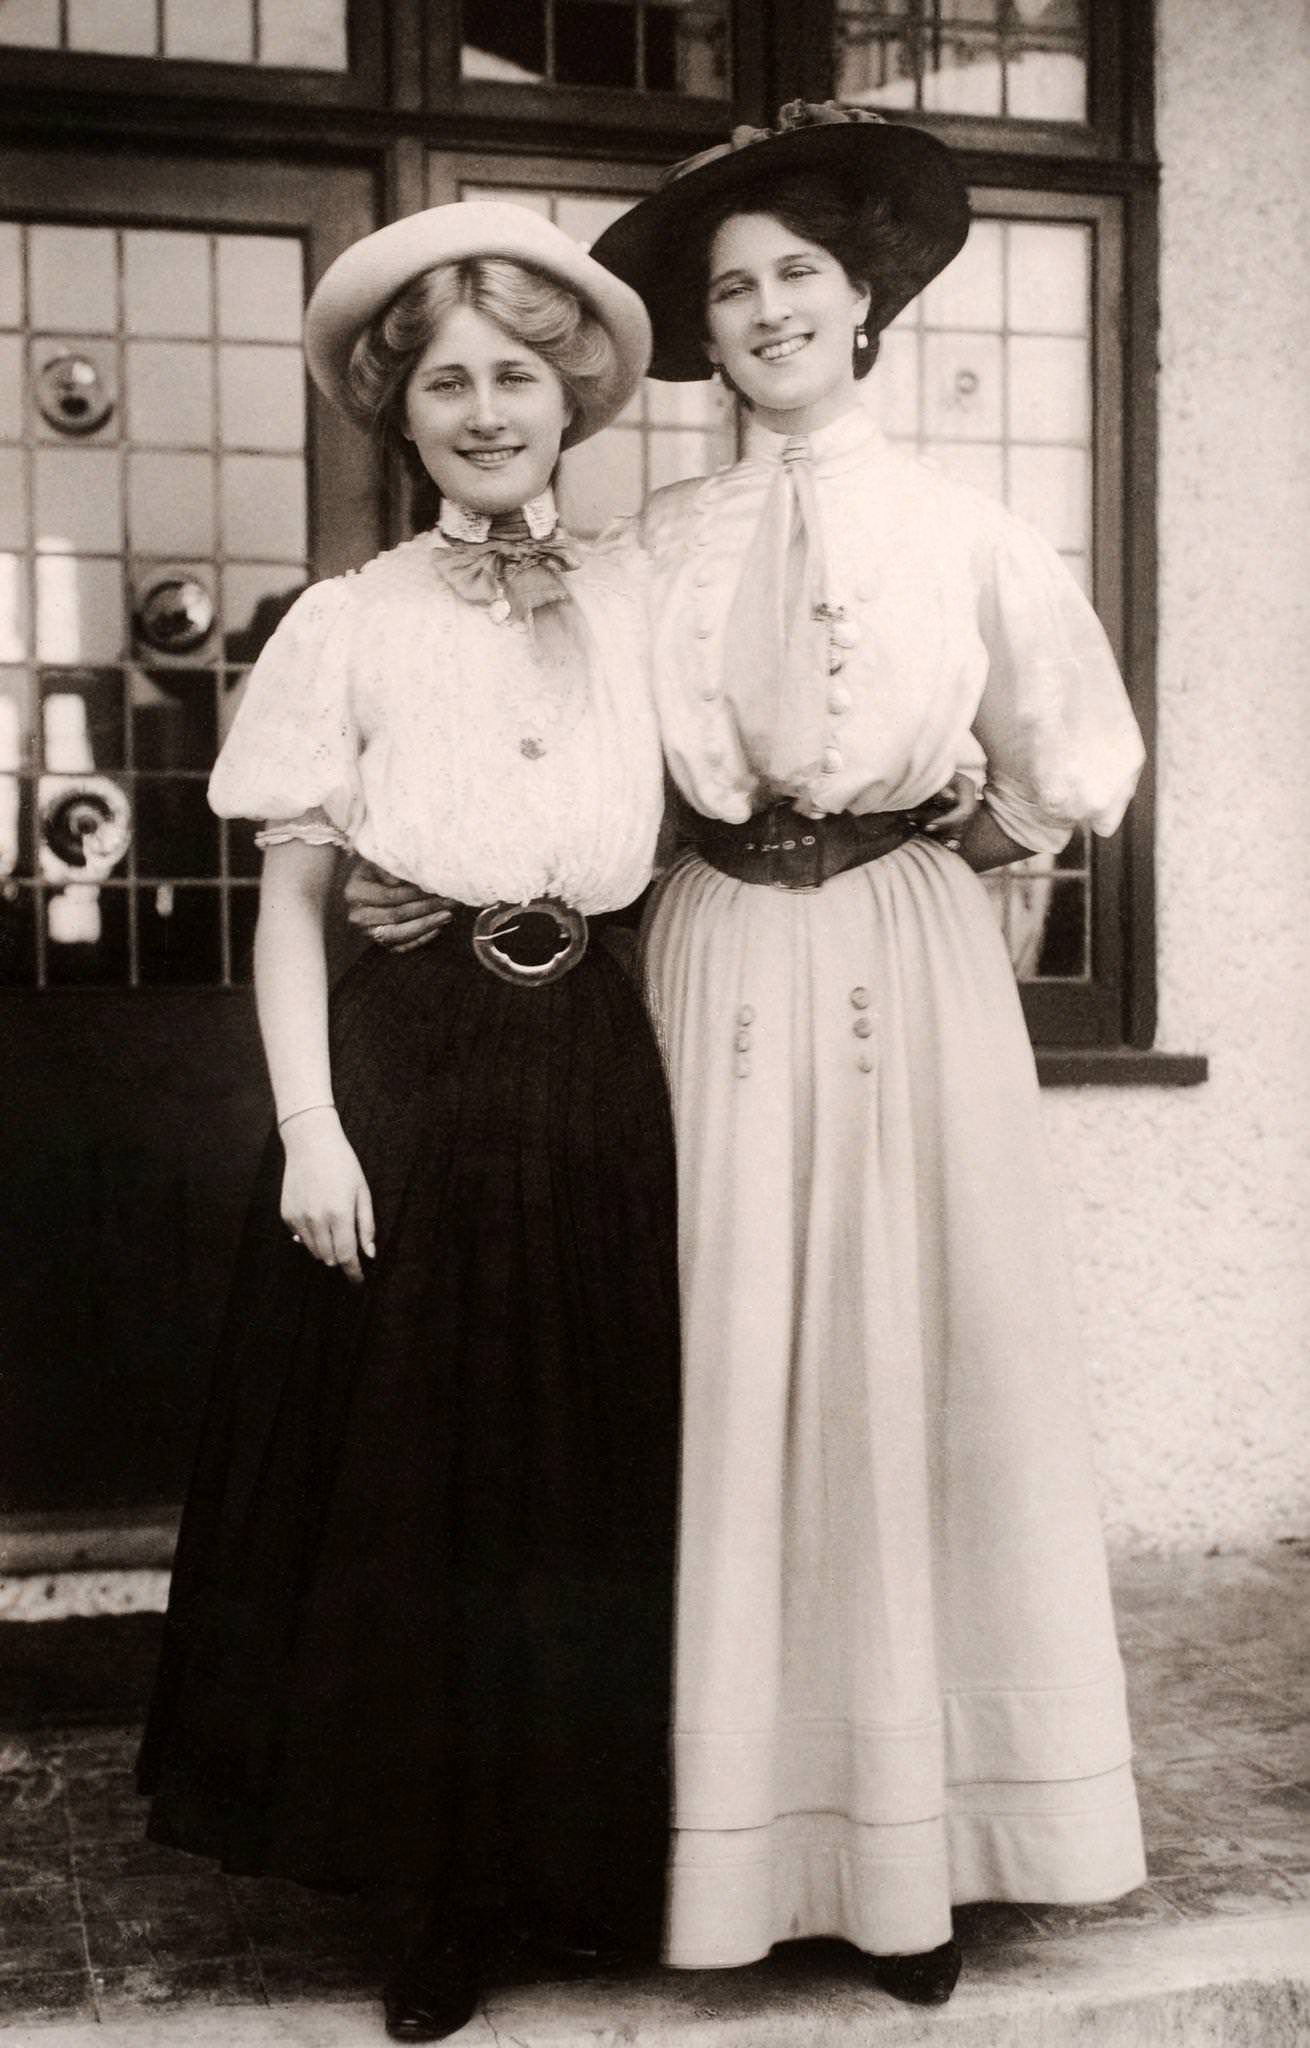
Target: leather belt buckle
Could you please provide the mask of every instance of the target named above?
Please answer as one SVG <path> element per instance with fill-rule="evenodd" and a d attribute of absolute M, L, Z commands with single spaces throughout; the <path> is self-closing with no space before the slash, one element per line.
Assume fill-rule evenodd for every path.
<path fill-rule="evenodd" d="M 577 965 L 587 950 L 588 930 L 585 915 L 570 906 L 544 897 L 521 904 L 494 904 L 479 911 L 472 926 L 471 945 L 479 964 L 498 978 L 516 985 L 542 987 L 561 979 Z"/>

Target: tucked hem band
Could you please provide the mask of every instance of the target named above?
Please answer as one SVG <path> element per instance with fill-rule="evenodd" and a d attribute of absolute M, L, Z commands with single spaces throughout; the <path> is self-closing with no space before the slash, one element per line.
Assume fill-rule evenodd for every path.
<path fill-rule="evenodd" d="M 863 1824 L 834 1813 L 791 1814 L 760 1829 L 678 1831 L 674 1837 L 672 1903 L 664 1959 L 673 1968 L 735 1968 L 758 1960 L 780 1941 L 821 1937 L 845 1939 L 869 1954 L 927 1951 L 950 1937 L 950 1906 L 984 1900 L 1074 1905 L 1114 1899 L 1145 1881 L 1144 1853 L 1131 1773 L 1127 1765 L 1096 1780 L 1096 1806 L 1079 1805 L 1087 1791 L 1060 1785 L 1000 1788 L 1028 1793 L 1029 1811 L 951 1811 L 947 1816 L 903 1825 Z M 987 1788 L 969 1788 L 978 1799 Z"/>

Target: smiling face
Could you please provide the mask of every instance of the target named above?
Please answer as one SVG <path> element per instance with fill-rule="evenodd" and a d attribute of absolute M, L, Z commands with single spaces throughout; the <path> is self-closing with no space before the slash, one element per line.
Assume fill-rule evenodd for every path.
<path fill-rule="evenodd" d="M 559 457 L 561 436 L 572 415 L 572 405 L 561 379 L 543 358 L 472 307 L 460 303 L 445 315 L 410 375 L 405 394 L 405 433 L 442 495 L 479 514 L 513 511 L 546 489 Z"/>
<path fill-rule="evenodd" d="M 782 434 L 814 431 L 857 401 L 852 355 L 855 328 L 869 314 L 869 296 L 852 284 L 837 258 L 768 214 L 737 214 L 725 221 L 715 233 L 710 249 L 706 312 L 709 359 L 722 367 L 763 424 Z"/>

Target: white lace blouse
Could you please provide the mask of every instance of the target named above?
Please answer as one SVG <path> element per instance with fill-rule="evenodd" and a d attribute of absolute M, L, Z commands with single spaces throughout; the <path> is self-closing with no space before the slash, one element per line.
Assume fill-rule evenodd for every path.
<path fill-rule="evenodd" d="M 788 723 L 806 741 L 785 790 L 809 814 L 908 808 L 930 797 L 980 745 L 988 766 L 984 799 L 1009 835 L 1032 850 L 1058 850 L 1081 820 L 1108 834 L 1120 821 L 1144 759 L 1140 736 L 1104 630 L 1056 552 L 1000 504 L 890 446 L 861 406 L 809 436 L 831 599 L 844 609 L 840 675 L 815 662 L 803 716 Z M 651 599 L 655 689 L 667 762 L 683 794 L 701 813 L 739 823 L 773 797 L 750 762 L 724 676 L 729 620 L 741 568 L 781 459 L 782 439 L 755 426 L 747 459 L 709 478 L 670 486 L 650 499 L 641 526 L 653 564 Z"/>
<path fill-rule="evenodd" d="M 597 543 L 566 581 L 591 635 L 592 659 L 565 677 L 537 660 L 532 629 L 463 599 L 434 570 L 430 555 L 438 537 L 427 533 L 301 594 L 257 660 L 209 785 L 210 804 L 220 815 L 264 819 L 263 844 L 289 838 L 346 846 L 428 891 L 476 905 L 550 895 L 589 913 L 622 907 L 639 894 L 649 878 L 663 801 L 659 743 L 649 685 L 643 562 L 621 547 Z"/>

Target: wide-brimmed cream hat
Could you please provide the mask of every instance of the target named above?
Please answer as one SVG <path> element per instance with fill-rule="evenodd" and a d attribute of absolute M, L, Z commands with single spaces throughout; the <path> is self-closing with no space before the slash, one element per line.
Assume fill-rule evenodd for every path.
<path fill-rule="evenodd" d="M 874 110 L 831 101 L 819 104 L 795 101 L 781 108 L 774 129 L 739 126 L 728 140 L 671 167 L 658 189 L 607 228 L 592 247 L 595 258 L 639 291 L 653 318 L 655 347 L 649 374 L 658 379 L 687 382 L 711 376 L 698 311 L 679 292 L 680 260 L 698 215 L 705 207 L 727 201 L 748 212 L 770 178 L 788 172 L 822 171 L 836 176 L 847 188 L 884 200 L 897 227 L 901 245 L 895 276 L 878 275 L 878 325 L 885 325 L 955 256 L 967 237 L 970 215 L 966 185 L 953 152 L 931 134 L 908 123 L 887 121 Z"/>
<path fill-rule="evenodd" d="M 606 331 L 615 351 L 610 373 L 588 382 L 585 392 L 573 394 L 577 408 L 561 439 L 565 448 L 592 436 L 619 415 L 646 372 L 652 345 L 650 321 L 638 293 L 590 257 L 580 244 L 534 210 L 505 201 L 461 201 L 427 209 L 389 224 L 353 244 L 334 261 L 313 291 L 305 317 L 304 344 L 309 370 L 323 393 L 351 418 L 358 418 L 347 377 L 351 354 L 359 334 L 415 278 L 435 265 L 471 258 L 502 257 L 522 263 L 570 289 Z"/>

